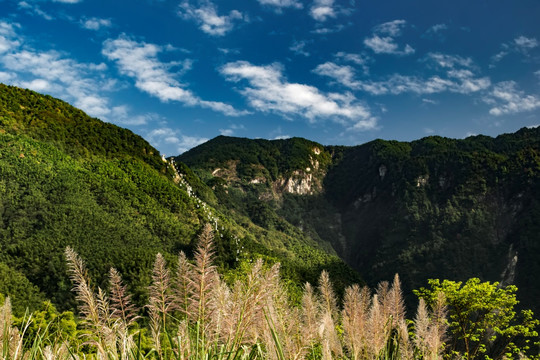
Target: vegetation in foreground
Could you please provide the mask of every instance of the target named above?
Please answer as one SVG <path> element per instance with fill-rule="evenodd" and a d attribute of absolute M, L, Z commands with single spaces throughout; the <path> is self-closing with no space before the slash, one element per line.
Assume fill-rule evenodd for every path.
<path fill-rule="evenodd" d="M 68 247 L 65 252 L 81 315 L 78 326 L 70 312 L 58 314 L 49 302 L 43 310 L 19 319 L 12 319 L 9 297 L 0 308 L 0 353 L 3 359 L 283 359 L 420 359 L 461 358 L 471 359 L 538 358 L 538 322 L 530 311 L 524 311 L 519 319 L 514 311 L 516 287 L 499 288 L 498 284 L 482 283 L 475 278 L 465 284 L 433 280 L 430 288 L 416 291 L 420 298 L 417 313 L 413 320 L 406 320 L 399 276 L 395 276 L 393 283 L 381 282 L 373 294 L 367 287 L 352 286 L 346 289 L 341 311 L 327 272 L 322 272 L 317 289 L 306 283 L 300 304 L 291 304 L 285 287 L 280 279 L 279 264 L 269 267 L 260 260 L 255 262 L 245 277 L 229 285 L 219 275 L 214 264 L 214 247 L 211 226 L 206 226 L 200 236 L 198 246 L 192 262 L 181 251 L 174 271 L 170 270 L 161 254 L 156 255 L 148 304 L 143 310 L 135 307 L 118 271 L 112 268 L 109 274 L 109 291 L 93 290 L 83 261 L 73 249 Z"/>

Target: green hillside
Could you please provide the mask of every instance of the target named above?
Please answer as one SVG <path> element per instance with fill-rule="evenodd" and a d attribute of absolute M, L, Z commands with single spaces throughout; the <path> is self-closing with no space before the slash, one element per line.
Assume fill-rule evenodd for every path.
<path fill-rule="evenodd" d="M 425 286 L 427 278 L 445 278 L 457 280 L 479 277 L 485 280 L 516 284 L 521 289 L 519 296 L 527 307 L 536 307 L 540 293 L 539 266 L 540 246 L 540 129 L 526 129 L 494 138 L 479 136 L 458 140 L 439 137 L 429 137 L 413 142 L 404 142 L 377 140 L 355 147 L 324 146 L 299 138 L 273 141 L 218 137 L 178 157 L 214 189 L 224 212 L 233 208 L 235 214 L 244 216 L 268 229 L 293 227 L 324 246 L 330 246 L 372 285 L 400 273 L 406 290 Z M 285 186 L 291 182 L 299 186 Z"/>
<path fill-rule="evenodd" d="M 174 263 L 180 249 L 190 255 L 197 237 L 205 223 L 210 223 L 216 232 L 218 252 L 217 264 L 230 280 L 242 275 L 244 264 L 261 255 L 270 262 L 282 262 L 284 275 L 293 291 L 304 281 L 315 282 L 322 269 L 329 269 L 341 286 L 359 277 L 335 255 L 330 255 L 309 238 L 289 233 L 267 230 L 246 219 L 237 222 L 213 207 L 217 200 L 211 189 L 201 181 L 185 166 L 177 164 L 181 177 L 171 164 L 162 160 L 159 153 L 140 137 L 127 130 L 93 119 L 64 102 L 26 90 L 0 85 L 0 293 L 11 296 L 16 313 L 22 313 L 26 305 L 35 308 L 46 298 L 50 299 L 61 309 L 73 308 L 75 304 L 63 254 L 66 246 L 71 246 L 86 259 L 90 275 L 98 285 L 104 285 L 109 268 L 113 265 L 121 272 L 139 304 L 146 300 L 151 268 L 157 252 L 161 252 L 169 262 Z"/>

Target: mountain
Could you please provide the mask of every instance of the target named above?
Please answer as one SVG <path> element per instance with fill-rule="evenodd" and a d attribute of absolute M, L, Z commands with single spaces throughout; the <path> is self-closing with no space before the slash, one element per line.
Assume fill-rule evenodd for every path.
<path fill-rule="evenodd" d="M 0 84 L 0 294 L 11 295 L 16 313 L 22 314 L 26 305 L 35 310 L 44 299 L 51 299 L 61 310 L 75 307 L 63 253 L 66 246 L 72 246 L 87 262 L 87 266 L 96 286 L 107 287 L 107 274 L 110 267 L 115 266 L 122 274 L 139 304 L 145 301 L 153 263 L 157 252 L 161 252 L 169 263 L 174 264 L 181 249 L 191 257 L 196 239 L 206 222 L 212 225 L 217 243 L 218 266 L 230 282 L 244 275 L 249 262 L 260 256 L 271 263 L 281 261 L 284 276 L 294 297 L 304 281 L 315 282 L 322 269 L 328 269 L 340 287 L 359 280 L 359 276 L 338 257 L 290 224 L 279 230 L 269 230 L 244 217 L 233 217 L 217 208 L 218 201 L 214 191 L 183 164 L 167 161 L 145 140 L 129 131 L 88 116 L 65 102 L 27 90 Z"/>
<path fill-rule="evenodd" d="M 205 223 L 211 223 L 217 240 L 219 269 L 230 282 L 243 277 L 250 261 L 258 257 L 280 263 L 293 299 L 304 281 L 315 283 L 322 269 L 328 269 L 339 290 L 362 277 L 371 287 L 399 272 L 406 291 L 426 285 L 428 277 L 463 281 L 471 277 L 516 284 L 524 307 L 538 308 L 537 300 L 540 295 L 540 212 L 540 128 L 526 129 L 496 137 L 476 136 L 461 140 L 430 137 L 411 142 L 376 140 L 356 147 L 326 146 L 300 138 L 269 141 L 220 136 L 173 159 L 163 159 L 157 150 L 133 132 L 93 119 L 65 102 L 27 90 L 0 84 L 0 293 L 12 296 L 16 312 L 23 313 L 25 305 L 35 309 L 44 299 L 51 299 L 61 310 L 75 307 L 63 254 L 64 247 L 71 246 L 86 260 L 96 286 L 106 287 L 106 274 L 111 265 L 119 269 L 140 304 L 146 300 L 151 265 L 158 251 L 174 266 L 179 250 L 191 256 L 196 238 Z"/>
<path fill-rule="evenodd" d="M 518 285 L 519 296 L 526 307 L 537 307 L 537 300 L 540 295 L 540 261 L 540 128 L 524 129 L 512 134 L 506 134 L 496 137 L 476 136 L 458 140 L 434 136 L 411 142 L 377 140 L 354 147 L 325 146 L 299 138 L 271 141 L 224 137 L 220 136 L 177 157 L 177 161 L 185 163 L 202 180 L 213 189 L 218 201 L 218 208 L 236 219 L 247 218 L 265 229 L 278 230 L 293 227 L 326 248 L 330 247 L 373 286 L 399 272 L 407 290 L 425 286 L 427 278 L 444 278 L 462 281 L 472 277 Z"/>

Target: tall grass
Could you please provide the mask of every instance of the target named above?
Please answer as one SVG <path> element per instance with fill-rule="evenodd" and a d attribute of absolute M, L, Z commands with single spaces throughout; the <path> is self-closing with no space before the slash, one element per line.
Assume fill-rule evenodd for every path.
<path fill-rule="evenodd" d="M 168 265 L 161 254 L 157 254 L 152 273 L 152 281 L 148 289 L 149 303 L 144 309 L 136 309 L 117 269 L 110 269 L 108 292 L 92 286 L 83 261 L 74 250 L 68 247 L 65 252 L 73 288 L 79 303 L 82 346 L 75 347 L 64 342 L 38 336 L 25 338 L 25 329 L 13 326 L 9 297 L 0 308 L 0 353 L 3 359 L 190 359 L 198 360 L 223 359 L 416 359 L 439 359 L 444 348 L 445 318 L 444 298 L 440 298 L 433 309 L 428 309 L 421 299 L 415 319 L 407 323 L 399 276 L 395 277 L 392 283 L 382 282 L 373 294 L 369 288 L 354 285 L 346 289 L 342 307 L 340 308 L 328 273 L 323 270 L 316 288 L 306 283 L 300 307 L 291 305 L 284 285 L 281 281 L 279 264 L 269 267 L 259 260 L 254 263 L 244 281 L 238 281 L 231 285 L 224 282 L 214 264 L 215 251 L 211 227 L 207 225 L 202 232 L 192 261 L 188 261 L 184 253 L 180 253 L 175 269 Z M 26 325 L 33 320 L 29 316 Z"/>

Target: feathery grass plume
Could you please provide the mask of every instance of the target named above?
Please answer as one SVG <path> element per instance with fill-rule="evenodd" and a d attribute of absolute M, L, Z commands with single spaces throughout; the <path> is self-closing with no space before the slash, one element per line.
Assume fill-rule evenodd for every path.
<path fill-rule="evenodd" d="M 379 308 L 381 315 L 384 319 L 388 319 L 391 313 L 390 304 L 387 298 L 389 294 L 390 290 L 390 286 L 389 282 L 385 281 L 381 281 L 377 286 L 376 292 L 378 301 L 379 301 Z"/>
<path fill-rule="evenodd" d="M 279 264 L 275 264 L 269 271 L 265 273 L 263 282 L 265 289 L 262 307 L 262 316 L 257 317 L 257 324 L 250 330 L 250 335 L 253 339 L 257 339 L 260 335 L 260 340 L 265 347 L 267 356 L 271 359 L 277 359 L 282 357 L 283 353 L 282 345 L 280 341 L 283 337 L 283 328 L 278 320 L 280 316 L 278 305 L 275 303 L 276 297 L 279 292 L 276 288 L 280 286 L 279 279 Z"/>
<path fill-rule="evenodd" d="M 330 280 L 329 274 L 325 269 L 321 273 L 319 280 L 319 291 L 321 295 L 322 304 L 323 308 L 323 311 L 329 312 L 334 320 L 337 320 L 338 310 L 336 297 L 333 288 L 332 284 Z"/>
<path fill-rule="evenodd" d="M 115 320 L 119 320 L 126 328 L 133 325 L 138 316 L 137 315 L 138 309 L 132 302 L 132 296 L 127 291 L 127 287 L 123 283 L 121 275 L 115 268 L 111 268 L 109 272 L 109 286 L 110 296 L 111 318 Z"/>
<path fill-rule="evenodd" d="M 98 347 L 102 347 L 101 349 L 104 353 L 109 352 L 117 353 L 116 342 L 116 334 L 113 328 L 116 325 L 112 319 L 108 299 L 105 293 L 98 286 L 98 292 L 96 296 L 97 299 L 98 311 L 100 318 L 101 324 L 102 342 L 98 343 Z"/>
<path fill-rule="evenodd" d="M 218 278 L 212 296 L 214 300 L 212 303 L 212 311 L 213 316 L 209 319 L 208 328 L 208 339 L 209 343 L 216 344 L 223 340 L 224 335 L 223 334 L 227 332 L 228 318 L 231 313 L 231 291 L 227 284 Z"/>
<path fill-rule="evenodd" d="M 387 320 L 381 310 L 381 302 L 379 301 L 378 294 L 374 294 L 372 298 L 371 305 L 369 312 L 367 330 L 368 328 L 368 358 L 377 358 L 385 346 L 387 338 L 387 332 L 386 328 Z"/>
<path fill-rule="evenodd" d="M 422 359 L 427 359 L 432 357 L 429 356 L 430 352 L 427 342 L 430 335 L 430 327 L 431 323 L 426 304 L 423 298 L 420 297 L 416 315 L 414 321 L 414 343 L 418 353 Z"/>
<path fill-rule="evenodd" d="M 181 251 L 178 258 L 178 265 L 174 282 L 174 296 L 175 306 L 184 316 L 188 316 L 188 310 L 190 294 L 192 293 L 191 284 L 191 280 L 193 276 L 192 272 L 192 268 L 187 259 L 185 252 Z"/>
<path fill-rule="evenodd" d="M 100 317 L 98 301 L 90 286 L 86 268 L 83 261 L 79 256 L 72 248 L 68 246 L 65 251 L 65 255 L 67 260 L 70 277 L 74 285 L 73 291 L 76 293 L 76 298 L 81 304 L 79 310 L 84 316 L 87 323 L 97 329 L 101 328 L 102 323 Z"/>
<path fill-rule="evenodd" d="M 208 330 L 207 326 L 212 316 L 213 301 L 212 292 L 215 288 L 218 282 L 218 276 L 215 265 L 213 263 L 214 254 L 213 235 L 211 225 L 207 223 L 199 237 L 199 243 L 195 253 L 195 264 L 192 268 L 193 277 L 190 280 L 190 287 L 192 291 L 189 301 L 188 308 L 188 318 L 194 323 L 198 324 L 199 334 L 202 344 L 205 344 L 205 340 Z"/>
<path fill-rule="evenodd" d="M 338 316 L 337 302 L 328 273 L 327 271 L 322 271 L 319 281 L 319 290 L 322 304 L 320 326 L 319 331 L 319 335 L 322 345 L 323 359 L 332 359 L 333 357 L 342 355 L 342 347 L 336 331 L 336 324 Z"/>
<path fill-rule="evenodd" d="M 98 288 L 98 296 L 92 291 L 86 269 L 83 261 L 79 256 L 69 245 L 64 252 L 68 263 L 68 270 L 72 281 L 74 285 L 73 289 L 76 294 L 76 298 L 81 304 L 79 310 L 84 317 L 83 323 L 87 328 L 88 332 L 82 335 L 90 339 L 85 343 L 95 346 L 100 357 L 106 357 L 110 344 L 115 342 L 113 335 L 114 331 L 110 327 L 110 314 L 108 306 L 108 301 L 103 291 Z"/>
<path fill-rule="evenodd" d="M 438 292 L 435 301 L 432 305 L 431 317 L 430 332 L 427 343 L 430 352 L 433 356 L 433 358 L 440 358 L 444 349 L 446 338 L 446 332 L 448 328 L 447 317 L 447 309 L 445 296 L 443 292 Z"/>
<path fill-rule="evenodd" d="M 65 343 L 44 346 L 42 352 L 42 356 L 44 360 L 76 360 L 80 358 L 77 355 L 72 353 L 72 350 L 69 349 L 69 344 Z"/>
<path fill-rule="evenodd" d="M 397 328 L 402 321 L 405 321 L 405 305 L 401 288 L 401 284 L 398 273 L 396 273 L 393 280 L 392 285 L 389 290 L 383 301 L 388 302 L 384 307 L 389 309 L 389 313 L 392 318 L 392 326 Z"/>
<path fill-rule="evenodd" d="M 345 292 L 342 316 L 342 322 L 345 344 L 348 350 L 350 358 L 354 360 L 362 358 L 366 351 L 367 341 L 367 329 L 370 300 L 370 290 L 366 287 L 360 289 L 359 285 L 355 284 L 346 289 Z"/>
<path fill-rule="evenodd" d="M 161 336 L 162 329 L 165 329 L 169 312 L 173 310 L 174 305 L 172 296 L 170 293 L 171 289 L 170 284 L 170 273 L 166 266 L 166 262 L 161 253 L 157 253 L 152 273 L 152 282 L 149 288 L 149 303 L 147 306 L 149 309 L 150 326 L 155 349 L 160 356 L 162 355 Z"/>
<path fill-rule="evenodd" d="M 151 333 L 151 337 L 153 342 L 154 348 L 160 358 L 162 354 L 161 335 L 162 327 L 162 318 L 160 313 L 157 308 L 150 303 L 148 306 L 149 310 L 149 325 Z"/>
<path fill-rule="evenodd" d="M 410 359 L 414 359 L 414 344 L 410 340 L 410 336 L 409 331 L 408 324 L 406 319 L 402 319 L 399 323 L 397 329 L 399 337 L 398 336 L 399 344 L 399 353 L 400 359 L 406 360 Z"/>
<path fill-rule="evenodd" d="M 4 303 L 0 307 L 0 341 L 3 341 L 4 339 L 9 337 L 9 331 L 11 330 L 12 320 L 12 310 L 10 297 L 9 296 L 4 299 Z"/>
<path fill-rule="evenodd" d="M 317 337 L 318 331 L 321 305 L 314 293 L 313 287 L 308 283 L 306 283 L 304 289 L 302 300 L 302 308 L 301 320 L 303 332 L 303 337 L 308 345 L 308 346 L 312 347 L 314 341 Z"/>
<path fill-rule="evenodd" d="M 291 307 L 289 303 L 287 291 L 279 276 L 279 265 L 275 265 L 274 270 L 273 283 L 270 287 L 273 296 L 269 299 L 268 312 L 273 318 L 273 322 L 275 325 L 276 334 L 279 336 L 283 352 L 287 359 L 300 359 L 307 352 L 309 342 L 302 336 L 303 334 L 299 309 Z"/>
<path fill-rule="evenodd" d="M 50 360 L 73 359 L 77 357 L 71 356 L 68 347 L 65 342 L 61 344 L 57 344 L 53 346 L 49 345 L 45 346 L 41 353 L 44 360 Z"/>
<path fill-rule="evenodd" d="M 309 349 L 310 339 L 303 337 L 304 332 L 300 314 L 300 309 L 291 307 L 288 300 L 287 292 L 279 277 L 279 264 L 275 264 L 266 275 L 264 282 L 267 294 L 266 303 L 264 307 L 265 325 L 261 323 L 259 327 L 262 334 L 261 340 L 266 350 L 267 356 L 271 359 L 302 359 Z"/>
<path fill-rule="evenodd" d="M 405 303 L 403 297 L 399 276 L 396 272 L 391 286 L 384 300 L 386 303 L 383 308 L 387 308 L 389 312 L 389 327 L 388 331 L 397 330 L 397 335 L 396 339 L 399 343 L 398 346 L 401 358 L 405 359 L 412 356 L 412 346 L 409 340 L 409 332 L 407 326 L 407 321 L 405 317 Z"/>
<path fill-rule="evenodd" d="M 233 287 L 230 308 L 230 314 L 226 319 L 227 323 L 223 335 L 224 341 L 227 347 L 231 346 L 234 347 L 240 344 L 253 344 L 257 341 L 258 333 L 255 329 L 257 324 L 263 321 L 263 308 L 265 305 L 270 281 L 267 277 L 267 273 L 263 272 L 263 263 L 262 259 L 258 259 L 252 267 L 250 272 L 247 277 L 246 281 L 236 281 Z M 270 270 L 270 273 L 274 273 L 279 270 Z"/>
<path fill-rule="evenodd" d="M 168 315 L 174 308 L 173 298 L 171 294 L 171 290 L 170 273 L 166 266 L 166 262 L 161 253 L 157 253 L 152 273 L 152 283 L 149 288 L 149 303 L 148 307 L 153 310 L 155 314 L 159 315 L 161 326 L 165 327 Z"/>
<path fill-rule="evenodd" d="M 443 293 L 439 292 L 432 306 L 431 313 L 427 308 L 424 299 L 420 298 L 416 317 L 414 321 L 415 331 L 415 343 L 417 350 L 424 359 L 437 359 L 441 357 L 444 346 L 446 331 L 447 330 L 445 297 Z"/>
<path fill-rule="evenodd" d="M 188 359 L 192 359 L 192 347 L 193 345 L 191 341 L 190 332 L 188 322 L 186 319 L 183 319 L 178 326 L 177 334 L 174 340 L 176 344 L 176 346 L 173 350 L 176 358 L 181 360 Z"/>
<path fill-rule="evenodd" d="M 17 335 L 16 337 L 17 330 L 12 327 L 12 312 L 11 301 L 9 297 L 5 297 L 4 304 L 0 308 L 0 346 L 2 359 L 9 359 L 14 350 L 16 345 L 17 339 Z"/>

